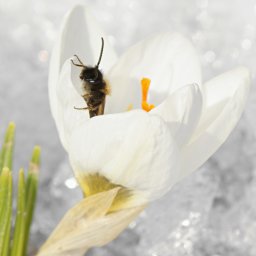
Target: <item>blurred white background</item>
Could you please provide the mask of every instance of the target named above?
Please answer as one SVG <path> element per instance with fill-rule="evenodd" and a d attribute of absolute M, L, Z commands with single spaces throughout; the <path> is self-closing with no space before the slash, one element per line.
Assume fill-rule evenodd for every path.
<path fill-rule="evenodd" d="M 21 166 L 26 166 L 34 143 L 42 146 L 42 162 L 41 181 L 38 204 L 33 229 L 31 253 L 41 244 L 67 209 L 81 198 L 81 193 L 75 186 L 68 160 L 59 140 L 49 107 L 47 91 L 47 81 L 49 57 L 64 15 L 75 3 L 86 3 L 100 23 L 109 35 L 109 39 L 119 54 L 132 44 L 148 35 L 162 31 L 177 31 L 187 36 L 193 43 L 197 50 L 201 60 L 204 80 L 208 79 L 238 65 L 244 65 L 250 68 L 255 82 L 256 52 L 256 0 L 197 0 L 191 1 L 181 0 L 163 1 L 143 0 L 99 0 L 89 1 L 67 0 L 58 1 L 44 0 L 0 0 L 0 122 L 1 137 L 9 121 L 14 121 L 17 125 L 15 157 L 15 172 Z M 136 223 L 132 224 L 116 241 L 106 247 L 92 250 L 88 255 L 109 256 L 256 256 L 256 169 L 256 122 L 255 118 L 256 108 L 256 89 L 253 88 L 244 114 L 238 126 L 221 149 L 198 171 L 178 185 L 164 198 L 152 204 Z"/>

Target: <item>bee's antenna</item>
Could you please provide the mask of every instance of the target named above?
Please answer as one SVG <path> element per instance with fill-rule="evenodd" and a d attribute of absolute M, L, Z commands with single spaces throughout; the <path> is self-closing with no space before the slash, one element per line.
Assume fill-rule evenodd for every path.
<path fill-rule="evenodd" d="M 76 64 L 72 58 L 71 60 L 72 64 L 79 67 L 85 67 L 85 66 L 78 56 L 76 55 L 73 56 L 76 57 L 80 64 Z"/>
<path fill-rule="evenodd" d="M 96 66 L 97 67 L 98 67 L 101 61 L 103 53 L 104 45 L 104 39 L 102 38 L 101 37 L 102 43 L 99 59 L 98 62 Z"/>

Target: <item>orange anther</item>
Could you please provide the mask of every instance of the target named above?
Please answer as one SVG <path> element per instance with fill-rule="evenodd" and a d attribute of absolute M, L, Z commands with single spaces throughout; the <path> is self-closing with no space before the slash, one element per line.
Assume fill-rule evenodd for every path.
<path fill-rule="evenodd" d="M 142 96 L 142 100 L 141 105 L 142 109 L 148 112 L 154 108 L 155 106 L 153 104 L 149 104 L 147 101 L 147 99 L 149 88 L 151 81 L 151 80 L 147 78 L 143 78 L 141 81 Z"/>

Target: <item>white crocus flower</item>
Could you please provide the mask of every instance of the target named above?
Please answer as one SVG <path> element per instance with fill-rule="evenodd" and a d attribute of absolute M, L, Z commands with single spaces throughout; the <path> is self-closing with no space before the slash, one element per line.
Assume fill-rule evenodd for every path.
<path fill-rule="evenodd" d="M 60 136 L 63 145 L 69 154 L 71 163 L 79 182 L 83 185 L 84 180 L 99 176 L 104 178 L 114 186 L 119 185 L 128 190 L 135 200 L 133 204 L 144 203 L 159 198 L 169 190 L 176 183 L 202 165 L 220 146 L 226 139 L 235 126 L 242 113 L 250 85 L 250 78 L 248 70 L 242 67 L 236 68 L 202 84 L 200 67 L 196 53 L 189 41 L 180 35 L 167 33 L 154 36 L 139 43 L 129 49 L 118 59 L 106 36 L 86 8 L 78 5 L 68 14 L 62 27 L 61 33 L 52 55 L 49 84 L 51 108 Z M 81 69 L 72 65 L 70 59 L 75 53 L 86 65 L 95 66 L 98 60 L 101 43 L 101 36 L 106 41 L 100 68 L 111 87 L 111 95 L 106 98 L 105 115 L 89 118 L 88 111 L 75 110 L 74 107 L 85 107 L 85 102 L 82 97 L 82 84 L 79 78 Z M 144 76 L 152 81 L 149 89 L 150 103 L 154 104 L 155 108 L 148 112 L 141 108 L 141 79 L 145 89 L 149 82 Z M 84 189 L 86 194 L 88 187 L 94 187 L 98 184 L 87 184 Z M 126 110 L 131 103 L 133 108 L 130 112 Z M 146 98 L 147 92 L 143 91 Z"/>

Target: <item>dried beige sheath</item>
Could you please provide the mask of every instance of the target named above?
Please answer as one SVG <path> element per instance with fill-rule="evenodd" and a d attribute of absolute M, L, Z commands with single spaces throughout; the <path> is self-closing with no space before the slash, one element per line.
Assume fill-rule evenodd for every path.
<path fill-rule="evenodd" d="M 63 218 L 46 242 L 41 248 L 37 255 L 42 256 L 50 255 L 52 256 L 59 255 L 68 256 L 77 255 L 75 256 L 83 255 L 89 248 L 97 246 L 102 246 L 108 243 L 117 237 L 129 224 L 133 220 L 134 220 L 145 207 L 145 206 L 131 208 L 120 210 L 116 212 L 108 214 L 107 213 L 119 189 L 117 188 L 94 195 L 84 199 L 71 209 L 68 212 Z"/>

